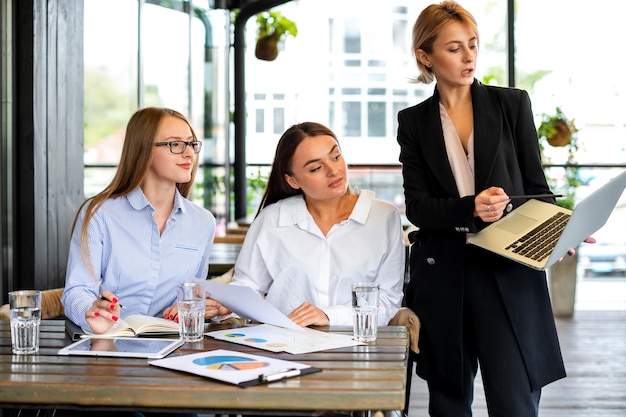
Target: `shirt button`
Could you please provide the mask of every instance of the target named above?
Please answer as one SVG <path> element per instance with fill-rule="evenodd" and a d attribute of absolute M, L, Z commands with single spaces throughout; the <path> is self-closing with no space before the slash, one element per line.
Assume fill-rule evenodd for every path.
<path fill-rule="evenodd" d="M 435 264 L 435 259 L 433 258 L 429 258 L 431 257 L 427 258 L 427 260 L 426 260 L 428 264 L 432 266 L 433 265 Z"/>
<path fill-rule="evenodd" d="M 509 203 L 506 207 L 506 211 L 509 212 L 511 211 L 513 207 L 511 203 Z"/>

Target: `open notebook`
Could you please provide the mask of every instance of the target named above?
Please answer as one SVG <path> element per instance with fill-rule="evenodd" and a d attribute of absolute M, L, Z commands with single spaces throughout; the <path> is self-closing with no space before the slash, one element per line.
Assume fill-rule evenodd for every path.
<path fill-rule="evenodd" d="M 612 212 L 626 186 L 626 170 L 586 197 L 571 211 L 546 202 L 532 199 L 526 202 L 510 213 L 469 238 L 468 242 L 538 270 L 547 269 L 568 253 L 569 249 L 574 248 L 604 225 Z"/>

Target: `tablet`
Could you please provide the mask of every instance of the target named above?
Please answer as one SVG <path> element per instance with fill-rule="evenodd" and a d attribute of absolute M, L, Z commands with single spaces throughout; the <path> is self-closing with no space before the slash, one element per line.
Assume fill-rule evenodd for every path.
<path fill-rule="evenodd" d="M 58 355 L 78 355 L 101 356 L 148 358 L 163 358 L 185 342 L 181 339 L 141 338 L 99 338 L 91 337 L 82 339 L 58 351 Z"/>

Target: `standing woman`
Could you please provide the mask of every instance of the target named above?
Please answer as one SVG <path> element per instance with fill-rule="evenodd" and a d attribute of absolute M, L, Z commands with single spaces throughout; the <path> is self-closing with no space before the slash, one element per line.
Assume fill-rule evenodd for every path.
<path fill-rule="evenodd" d="M 175 110 L 150 107 L 137 111 L 128 123 L 120 162 L 116 173 L 110 184 L 100 193 L 84 202 L 79 209 L 73 224 L 65 287 L 62 299 L 67 317 L 83 328 L 95 333 L 103 333 L 113 326 L 122 313 L 126 315 L 139 314 L 176 319 L 176 284 L 194 278 L 205 279 L 208 271 L 209 254 L 215 231 L 215 218 L 211 213 L 188 200 L 198 166 L 198 154 L 202 145 L 186 118 Z M 212 315 L 216 304 L 207 299 L 206 313 Z"/>
<path fill-rule="evenodd" d="M 374 192 L 364 190 L 358 194 L 349 186 L 348 169 L 335 134 L 320 123 L 305 122 L 290 127 L 279 140 L 267 185 L 257 216 L 250 226 L 234 269 L 233 284 L 247 285 L 266 296 L 269 301 L 298 325 L 351 325 L 353 321 L 351 302 L 351 282 L 371 281 L 380 283 L 379 325 L 386 325 L 399 309 L 403 294 L 405 251 L 400 213 L 392 204 L 374 198 Z"/>
<path fill-rule="evenodd" d="M 445 1 L 423 9 L 413 27 L 413 48 L 420 73 L 417 82 L 438 81 L 432 97 L 417 105 L 400 111 L 398 134 L 408 218 L 419 230 L 411 234 L 411 277 L 405 299 L 422 321 L 416 372 L 428 382 L 430 415 L 441 417 L 471 416 L 475 375 L 479 363 L 486 396 L 490 416 L 525 417 L 537 416 L 542 386 L 566 376 L 549 298 L 545 274 L 467 244 L 466 237 L 497 220 L 525 201 L 508 199 L 508 195 L 542 194 L 550 193 L 541 164 L 538 142 L 529 95 L 519 89 L 485 86 L 474 78 L 479 44 L 478 31 L 474 17 L 454 1 Z"/>

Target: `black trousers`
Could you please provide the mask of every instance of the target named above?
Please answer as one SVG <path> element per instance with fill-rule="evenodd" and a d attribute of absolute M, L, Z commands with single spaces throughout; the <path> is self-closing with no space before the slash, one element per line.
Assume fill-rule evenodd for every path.
<path fill-rule="evenodd" d="M 475 256 L 468 256 L 464 287 L 463 340 L 464 367 L 463 371 L 464 393 L 460 395 L 452 395 L 429 385 L 429 415 L 435 417 L 472 417 L 471 408 L 474 396 L 474 383 L 479 363 L 484 387 L 489 417 L 537 417 L 541 390 L 531 391 L 530 382 L 521 353 L 494 278 L 484 257 L 477 252 Z"/>

